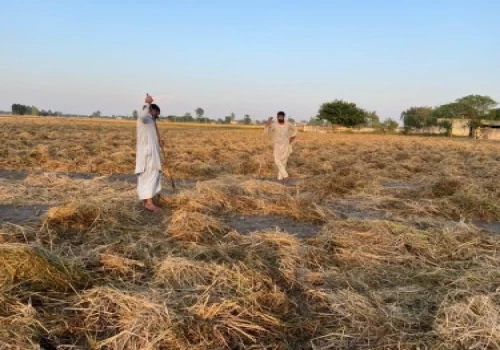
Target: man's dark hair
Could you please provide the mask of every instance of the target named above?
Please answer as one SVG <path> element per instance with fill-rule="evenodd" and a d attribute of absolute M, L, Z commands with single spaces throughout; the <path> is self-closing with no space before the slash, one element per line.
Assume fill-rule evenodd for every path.
<path fill-rule="evenodd" d="M 281 111 L 280 110 L 277 114 L 277 116 L 281 116 L 285 117 L 285 112 Z"/>
<path fill-rule="evenodd" d="M 158 112 L 158 114 L 160 114 L 160 110 L 159 106 L 155 104 L 151 104 L 150 107 L 151 110 L 154 110 Z"/>

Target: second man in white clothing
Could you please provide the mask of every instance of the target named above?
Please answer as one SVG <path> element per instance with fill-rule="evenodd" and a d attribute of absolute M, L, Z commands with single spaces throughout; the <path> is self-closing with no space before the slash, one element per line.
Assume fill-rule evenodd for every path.
<path fill-rule="evenodd" d="M 273 117 L 269 118 L 265 126 L 265 134 L 274 133 L 274 147 L 273 151 L 275 164 L 278 170 L 278 180 L 283 182 L 285 184 L 289 176 L 286 169 L 289 156 L 292 152 L 292 143 L 296 137 L 297 133 L 295 125 L 285 120 L 285 113 L 281 111 L 277 113 L 277 121 L 273 123 Z"/>

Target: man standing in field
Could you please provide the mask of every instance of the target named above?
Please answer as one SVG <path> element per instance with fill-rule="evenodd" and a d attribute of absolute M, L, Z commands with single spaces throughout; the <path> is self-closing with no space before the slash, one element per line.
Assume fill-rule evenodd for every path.
<path fill-rule="evenodd" d="M 137 121 L 137 141 L 136 164 L 135 172 L 138 176 L 138 183 L 137 190 L 138 196 L 147 210 L 155 212 L 161 209 L 153 203 L 153 198 L 161 192 L 161 186 L 162 164 L 161 162 L 159 137 L 156 126 L 156 120 L 160 114 L 160 108 L 155 104 L 153 104 L 153 98 L 147 94 L 145 100 L 145 104 L 139 114 Z"/>
<path fill-rule="evenodd" d="M 271 116 L 266 123 L 264 132 L 267 134 L 274 132 L 274 159 L 276 166 L 278 169 L 278 180 L 286 184 L 287 179 L 289 176 L 286 169 L 289 156 L 292 152 L 292 143 L 296 137 L 297 132 L 294 125 L 285 120 L 285 113 L 281 111 L 277 115 L 277 122 L 273 122 L 273 118 Z"/>

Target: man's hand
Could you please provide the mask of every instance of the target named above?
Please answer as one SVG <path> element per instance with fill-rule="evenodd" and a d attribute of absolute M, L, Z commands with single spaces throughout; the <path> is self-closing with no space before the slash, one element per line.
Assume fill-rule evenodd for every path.
<path fill-rule="evenodd" d="M 293 136 L 295 137 L 290 137 L 289 140 L 290 145 L 295 139 L 297 137 Z"/>
<path fill-rule="evenodd" d="M 152 97 L 153 96 L 151 96 L 148 94 L 146 94 L 145 102 L 146 104 L 150 104 L 154 101 Z"/>

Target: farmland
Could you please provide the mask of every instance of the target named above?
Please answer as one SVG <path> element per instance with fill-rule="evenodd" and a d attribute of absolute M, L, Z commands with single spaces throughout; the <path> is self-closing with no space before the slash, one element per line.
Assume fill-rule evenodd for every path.
<path fill-rule="evenodd" d="M 164 179 L 164 206 L 160 214 L 145 212 L 136 199 L 134 170 L 135 158 L 135 122 L 54 118 L 0 117 L 0 292 L 0 348 L 9 350 L 34 348 L 56 349 L 382 349 L 467 348 L 500 349 L 500 143 L 481 140 L 401 136 L 299 133 L 288 167 L 293 180 L 287 187 L 276 183 L 270 140 L 257 128 L 229 128 L 160 123 L 160 132 L 167 145 L 167 161 L 178 185 L 175 192 Z"/>

